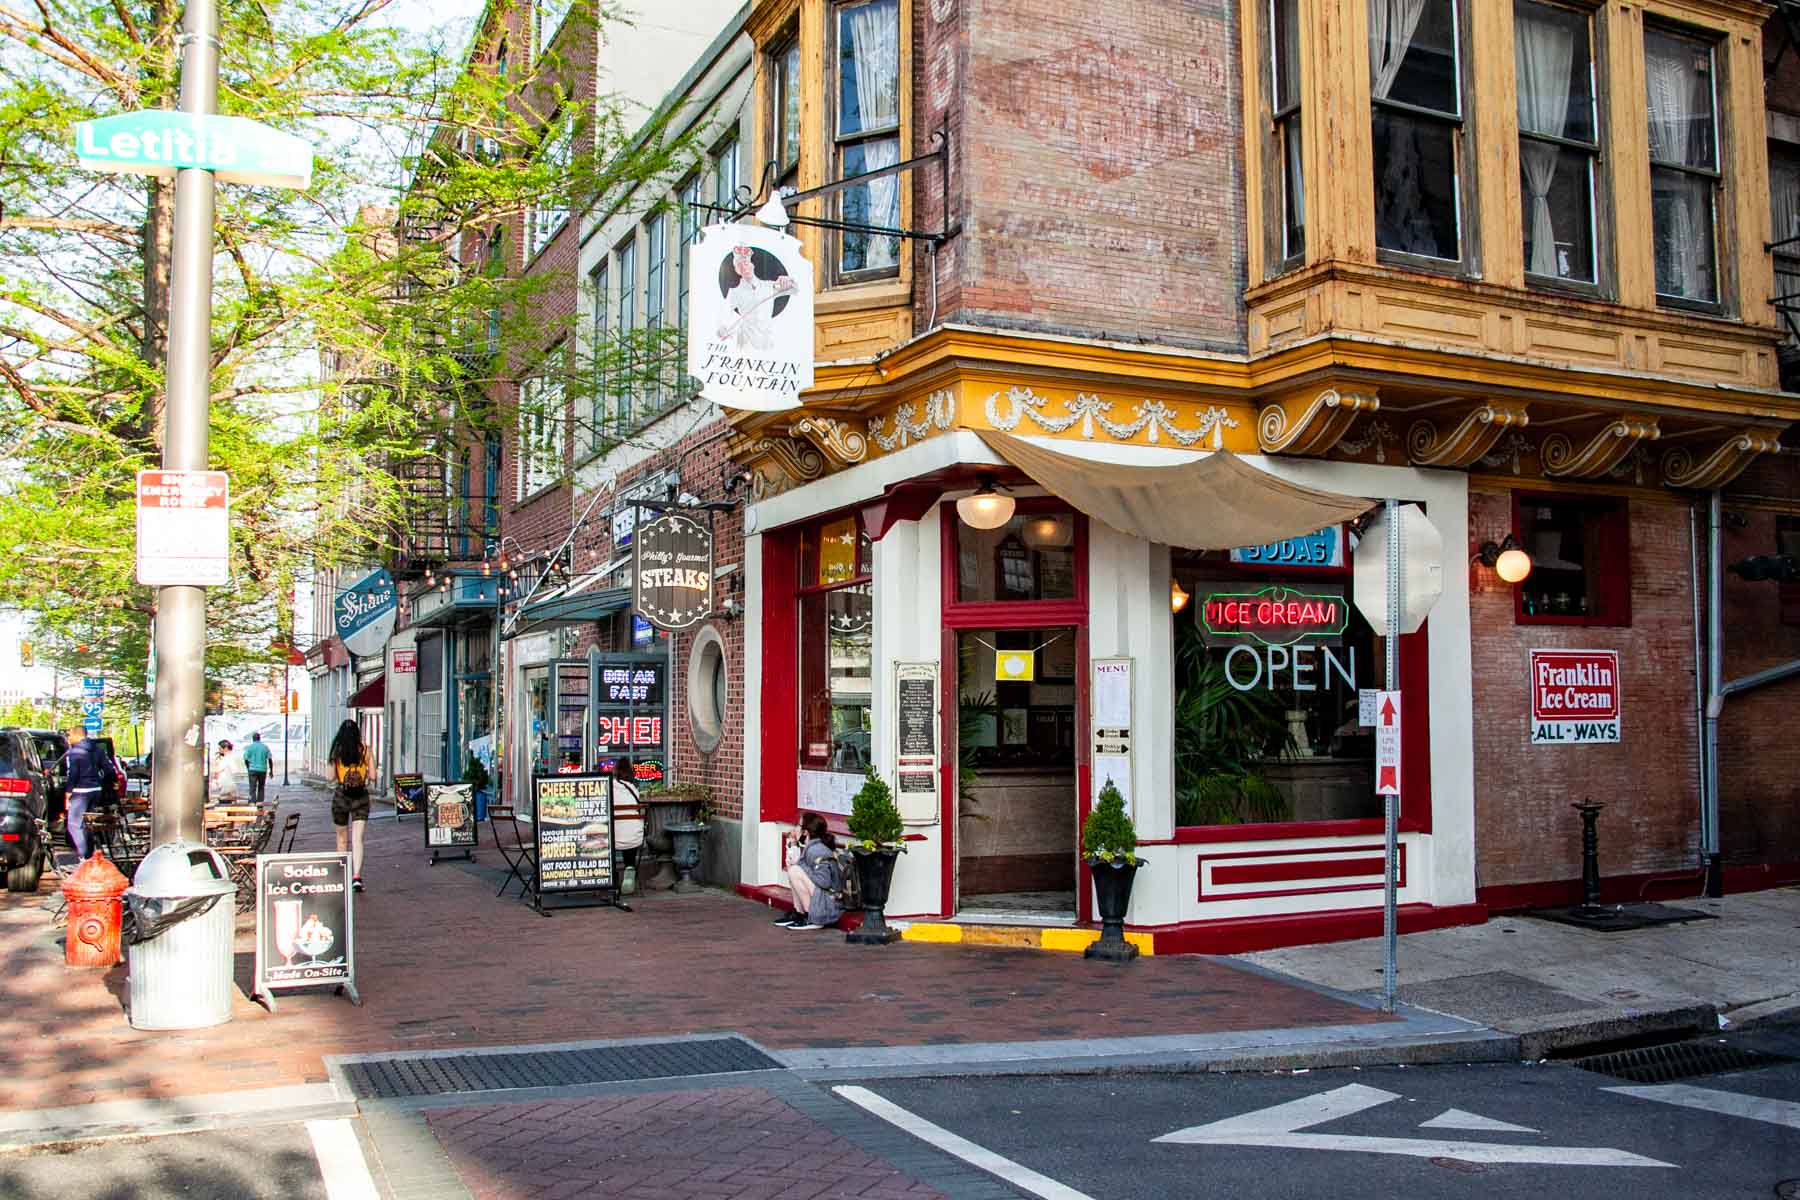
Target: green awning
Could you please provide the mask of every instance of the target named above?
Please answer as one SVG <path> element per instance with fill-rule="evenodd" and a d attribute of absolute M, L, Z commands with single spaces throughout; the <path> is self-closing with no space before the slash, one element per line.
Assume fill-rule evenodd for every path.
<path fill-rule="evenodd" d="M 631 588 L 622 586 L 578 591 L 562 591 L 525 606 L 512 630 L 513 637 L 536 629 L 582 625 L 595 622 L 631 607 Z"/>

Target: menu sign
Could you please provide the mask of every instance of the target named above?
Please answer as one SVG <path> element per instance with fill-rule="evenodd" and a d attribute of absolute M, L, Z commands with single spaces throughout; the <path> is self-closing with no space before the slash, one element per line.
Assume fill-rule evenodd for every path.
<path fill-rule="evenodd" d="M 427 796 L 427 788 L 422 774 L 414 773 L 396 773 L 393 777 L 395 815 L 397 820 L 400 816 L 419 812 Z"/>
<path fill-rule="evenodd" d="M 347 991 L 356 1005 L 361 1003 L 354 984 L 353 917 L 348 853 L 309 852 L 257 856 L 255 969 L 253 995 L 262 998 L 273 1012 L 275 991 L 332 985 Z"/>
<path fill-rule="evenodd" d="M 534 778 L 537 891 L 540 907 L 545 898 L 557 894 L 617 890 L 613 866 L 613 780 L 610 774 L 585 773 Z"/>
<path fill-rule="evenodd" d="M 896 779 L 899 805 L 903 820 L 918 822 L 931 820 L 935 817 L 938 768 L 938 707 L 939 676 L 936 662 L 895 663 L 895 696 L 897 763 Z"/>
<path fill-rule="evenodd" d="M 465 784 L 440 784 L 430 786 L 426 806 L 425 843 L 431 850 L 434 863 L 442 850 L 464 850 L 470 858 L 477 843 L 477 829 L 471 785 Z"/>

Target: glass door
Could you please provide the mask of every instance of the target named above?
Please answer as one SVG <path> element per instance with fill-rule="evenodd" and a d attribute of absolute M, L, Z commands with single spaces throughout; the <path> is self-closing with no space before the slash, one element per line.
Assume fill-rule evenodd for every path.
<path fill-rule="evenodd" d="M 589 664 L 584 660 L 565 660 L 554 663 L 555 741 L 552 770 L 562 774 L 579 773 L 587 770 L 591 761 L 592 712 Z"/>

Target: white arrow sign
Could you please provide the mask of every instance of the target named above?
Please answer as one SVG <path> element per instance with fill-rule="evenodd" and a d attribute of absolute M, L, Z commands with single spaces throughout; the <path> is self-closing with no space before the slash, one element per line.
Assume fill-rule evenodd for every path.
<path fill-rule="evenodd" d="M 1323 1093 L 1198 1126 L 1181 1129 L 1152 1140 L 1157 1143 L 1227 1145 L 1360 1152 L 1426 1158 L 1448 1158 L 1471 1163 L 1627 1167 L 1674 1167 L 1667 1163 L 1612 1148 L 1523 1145 L 1428 1139 L 1302 1133 L 1298 1131 L 1400 1099 L 1400 1095 L 1353 1083 Z"/>

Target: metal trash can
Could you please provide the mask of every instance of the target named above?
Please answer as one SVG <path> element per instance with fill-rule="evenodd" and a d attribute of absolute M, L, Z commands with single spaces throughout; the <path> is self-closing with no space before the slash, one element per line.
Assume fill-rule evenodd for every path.
<path fill-rule="evenodd" d="M 156 847 L 142 861 L 124 898 L 131 910 L 133 928 L 129 940 L 129 1017 L 132 1027 L 145 1030 L 195 1029 L 220 1024 L 230 1020 L 234 974 L 233 946 L 236 886 L 222 857 L 205 845 L 172 841 Z"/>

